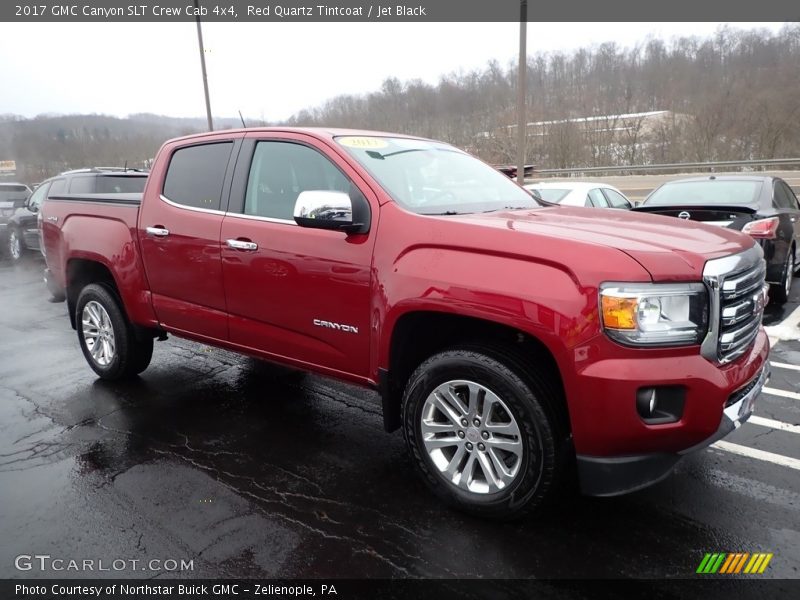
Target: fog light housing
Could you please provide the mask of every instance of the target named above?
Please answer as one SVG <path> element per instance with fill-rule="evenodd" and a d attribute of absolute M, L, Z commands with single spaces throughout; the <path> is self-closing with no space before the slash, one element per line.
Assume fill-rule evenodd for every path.
<path fill-rule="evenodd" d="M 654 425 L 678 422 L 682 417 L 686 392 L 683 386 L 656 386 L 639 388 L 636 394 L 636 410 L 642 420 L 649 425 Z"/>

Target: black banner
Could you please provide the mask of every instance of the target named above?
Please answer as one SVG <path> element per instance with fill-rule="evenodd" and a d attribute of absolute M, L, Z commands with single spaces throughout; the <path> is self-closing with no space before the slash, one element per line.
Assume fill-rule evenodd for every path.
<path fill-rule="evenodd" d="M 294 599 L 305 598 L 346 600 L 368 598 L 374 600 L 409 598 L 416 600 L 457 598 L 502 600 L 516 598 L 566 600 L 572 599 L 635 598 L 686 600 L 692 598 L 754 599 L 799 597 L 800 580 L 769 580 L 747 577 L 716 578 L 699 576 L 691 579 L 671 580 L 424 580 L 417 579 L 399 580 L 203 580 L 152 579 L 146 580 L 0 580 L 0 598 L 4 600 L 21 599 L 60 600 L 125 600 L 150 598 L 166 600 L 259 600 L 265 598 L 279 598 Z"/>
<path fill-rule="evenodd" d="M 197 8 L 193 0 L 100 0 L 73 2 L 66 0 L 35 0 L 28 2 L 4 0 L 0 5 L 0 21 L 57 22 L 177 22 L 194 20 L 198 17 L 205 21 L 218 22 L 511 22 L 520 20 L 520 0 L 402 0 L 393 2 L 384 0 L 323 0 L 274 2 L 270 0 L 199 0 Z M 636 0 L 565 0 L 550 2 L 528 0 L 528 21 L 538 22 L 685 21 L 724 21 L 729 22 L 800 21 L 800 3 L 795 0 L 761 0 L 757 2 L 737 2 L 682 0 L 659 2 Z"/>

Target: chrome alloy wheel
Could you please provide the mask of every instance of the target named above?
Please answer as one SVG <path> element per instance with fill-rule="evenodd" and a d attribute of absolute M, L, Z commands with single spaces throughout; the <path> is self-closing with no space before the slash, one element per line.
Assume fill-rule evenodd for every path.
<path fill-rule="evenodd" d="M 478 494 L 489 494 L 501 491 L 508 487 L 520 474 L 524 451 L 520 429 L 509 407 L 493 392 L 481 384 L 465 380 L 452 380 L 438 386 L 426 399 L 422 409 L 420 427 L 424 446 L 431 460 L 444 478 L 458 488 Z"/>
<path fill-rule="evenodd" d="M 105 308 L 99 303 L 93 300 L 85 304 L 82 314 L 82 329 L 84 342 L 94 361 L 99 365 L 104 367 L 109 365 L 113 360 L 116 354 L 115 337 L 113 327 L 109 316 Z"/>
<path fill-rule="evenodd" d="M 11 229 L 8 242 L 9 246 L 9 252 L 11 256 L 14 260 L 19 260 L 22 254 L 21 241 L 15 229 Z"/>
<path fill-rule="evenodd" d="M 784 285 L 786 298 L 788 299 L 789 295 L 790 295 L 795 267 L 794 262 L 794 257 L 791 248 L 787 258 L 787 262 L 785 280 Z"/>

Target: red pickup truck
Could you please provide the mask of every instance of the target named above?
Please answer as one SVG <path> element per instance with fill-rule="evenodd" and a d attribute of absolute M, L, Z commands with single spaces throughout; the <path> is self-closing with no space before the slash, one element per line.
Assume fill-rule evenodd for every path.
<path fill-rule="evenodd" d="M 449 145 L 400 135 L 338 130 L 270 128 L 223 131 L 171 140 L 160 149 L 142 197 L 50 196 L 43 205 L 41 220 L 49 277 L 65 291 L 71 322 L 88 363 L 101 378 L 117 379 L 142 373 L 150 362 L 154 339 L 164 339 L 168 333 L 375 388 L 381 395 L 385 429 L 402 428 L 409 452 L 427 484 L 446 501 L 474 514 L 513 517 L 541 503 L 576 472 L 585 494 L 612 495 L 640 489 L 665 477 L 683 454 L 714 442 L 746 420 L 768 375 L 769 342 L 760 323 L 767 294 L 762 249 L 740 232 L 647 214 L 545 205 L 488 165 Z"/>

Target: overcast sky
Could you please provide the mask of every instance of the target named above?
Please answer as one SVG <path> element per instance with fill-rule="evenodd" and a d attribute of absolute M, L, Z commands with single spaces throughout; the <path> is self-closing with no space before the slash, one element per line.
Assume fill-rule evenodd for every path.
<path fill-rule="evenodd" d="M 281 120 L 304 108 L 315 106 L 339 94 L 375 91 L 386 77 L 394 76 L 402 80 L 417 78 L 434 84 L 442 74 L 482 67 L 492 58 L 506 66 L 518 54 L 518 23 L 473 24 L 469 23 L 204 23 L 203 28 L 213 115 L 235 117 L 238 110 L 251 119 Z M 122 116 L 143 111 L 187 118 L 205 115 L 195 23 L 136 24 L 118 23 L 0 23 L 0 114 L 13 113 L 29 117 L 44 113 L 101 113 Z M 614 41 L 623 46 L 631 46 L 651 36 L 666 39 L 682 35 L 711 35 L 723 23 L 529 23 L 528 28 L 528 52 L 566 50 Z M 780 29 L 782 23 L 742 23 L 732 27 Z"/>

